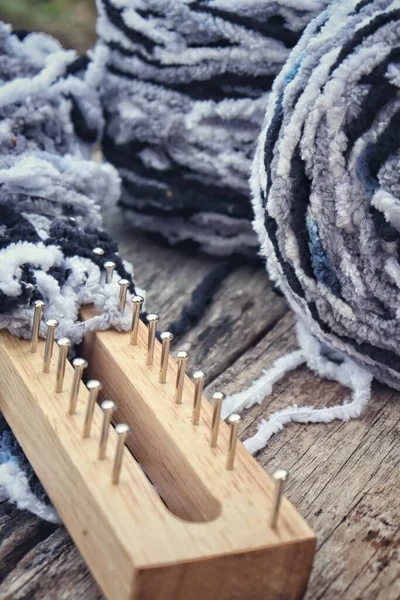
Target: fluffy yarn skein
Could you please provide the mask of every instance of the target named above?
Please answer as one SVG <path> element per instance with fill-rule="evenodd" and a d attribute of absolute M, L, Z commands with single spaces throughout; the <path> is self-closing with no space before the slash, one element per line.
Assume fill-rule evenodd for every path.
<path fill-rule="evenodd" d="M 294 406 L 279 412 L 260 424 L 257 434 L 244 443 L 253 454 L 261 449 L 271 436 L 289 422 L 328 422 L 334 419 L 348 420 L 360 416 L 370 396 L 373 377 L 400 390 L 400 288 L 399 239 L 400 165 L 399 161 L 400 103 L 399 91 L 400 79 L 400 2 L 392 0 L 344 0 L 335 2 L 309 25 L 275 82 L 253 165 L 252 182 L 255 215 L 254 226 L 259 236 L 270 276 L 286 297 L 298 317 L 297 334 L 300 349 L 276 361 L 273 367 L 248 389 L 227 399 L 226 413 L 248 407 L 264 398 L 278 379 L 301 363 L 306 363 L 316 374 L 336 380 L 351 389 L 352 397 L 342 405 L 318 409 Z"/>
<path fill-rule="evenodd" d="M 119 277 L 130 279 L 130 292 L 135 292 L 131 266 L 119 258 L 117 245 L 101 228 L 100 206 L 104 198 L 115 203 L 119 195 L 119 178 L 114 168 L 91 160 L 93 149 L 102 136 L 104 122 L 97 87 L 102 71 L 100 57 L 94 57 L 91 63 L 84 58 L 78 58 L 75 52 L 63 50 L 57 41 L 43 34 L 15 32 L 8 25 L 0 24 L 0 329 L 4 328 L 21 337 L 29 337 L 34 311 L 33 302 L 40 299 L 45 301 L 44 318 L 40 328 L 40 336 L 46 335 L 45 318 L 58 318 L 57 337 L 65 336 L 78 343 L 86 331 L 96 328 L 129 327 L 129 317 L 122 318 L 118 310 Z M 58 517 L 7 425 L 0 415 L 0 501 L 7 500 L 52 522 L 58 522 Z M 79 322 L 79 306 L 93 302 L 102 313 L 84 323 Z M 107 259 L 117 263 L 113 284 L 104 285 L 105 275 L 103 265 Z"/>
<path fill-rule="evenodd" d="M 85 330 L 113 325 L 128 326 L 118 316 L 118 293 L 117 274 L 113 285 L 104 286 L 104 261 L 112 260 L 116 263 L 118 275 L 130 280 L 132 294 L 134 290 L 131 267 L 123 262 L 117 253 L 117 246 L 101 228 L 100 206 L 105 200 L 116 203 L 120 190 L 119 176 L 111 165 L 91 161 L 94 146 L 102 137 L 104 122 L 97 87 L 102 72 L 99 59 L 90 61 L 78 57 L 74 51 L 65 51 L 58 42 L 47 35 L 13 31 L 9 25 L 0 24 L 0 326 L 20 336 L 28 337 L 33 315 L 33 302 L 38 299 L 45 300 L 44 318 L 55 317 L 60 320 L 57 336 L 67 335 L 75 342 L 80 341 Z M 104 314 L 84 324 L 78 322 L 79 306 L 93 301 Z M 97 248 L 104 250 L 102 256 L 92 251 Z M 45 326 L 43 322 L 40 333 L 45 336 Z"/>
<path fill-rule="evenodd" d="M 253 168 L 252 186 L 254 195 L 255 223 L 267 261 L 268 271 L 309 331 L 320 341 L 350 357 L 381 381 L 400 389 L 400 288 L 399 239 L 400 165 L 399 161 L 400 103 L 400 5 L 398 1 L 378 0 L 366 1 L 346 0 L 334 3 L 310 25 L 276 81 Z"/>
<path fill-rule="evenodd" d="M 205 3 L 194 0 L 146 0 L 140 3 L 132 0 L 122 3 L 115 0 L 98 0 L 98 45 L 106 65 L 102 89 L 106 126 L 103 148 L 107 159 L 118 168 L 122 181 L 122 205 L 127 208 L 126 215 L 136 226 L 162 235 L 172 243 L 190 240 L 206 252 L 223 255 L 237 252 L 254 255 L 259 247 L 251 226 L 252 215 L 248 182 L 250 167 L 272 83 L 309 21 L 329 4 L 327 0 L 291 0 L 283 2 L 268 0 L 213 0 Z"/>

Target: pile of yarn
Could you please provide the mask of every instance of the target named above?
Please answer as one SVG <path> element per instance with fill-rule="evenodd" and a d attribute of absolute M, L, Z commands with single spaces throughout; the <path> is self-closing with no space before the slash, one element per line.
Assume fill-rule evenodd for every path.
<path fill-rule="evenodd" d="M 327 0 L 290 0 L 283 2 L 272 0 L 215 0 L 203 2 L 196 0 L 149 0 L 139 3 L 135 1 L 99 0 L 98 47 L 108 52 L 102 90 L 106 121 L 103 149 L 108 160 L 118 168 L 122 181 L 122 205 L 127 208 L 126 215 L 136 226 L 162 235 L 173 244 L 189 240 L 206 252 L 224 256 L 237 252 L 254 255 L 259 248 L 251 225 L 252 214 L 248 182 L 251 163 L 272 83 L 309 21 L 329 4 Z"/>
<path fill-rule="evenodd" d="M 299 350 L 278 360 L 251 388 L 230 398 L 226 410 L 237 410 L 262 401 L 282 375 L 304 362 L 318 374 L 338 381 L 352 390 L 352 397 L 342 405 L 318 409 L 294 406 L 279 412 L 260 424 L 257 434 L 245 443 L 253 454 L 263 447 L 271 436 L 289 422 L 326 422 L 336 419 L 346 420 L 359 416 L 370 397 L 372 376 L 400 390 L 400 266 L 399 261 L 400 199 L 400 4 L 393 0 L 344 0 L 333 4 L 309 25 L 275 82 L 253 167 L 252 182 L 256 227 L 270 276 L 286 297 L 297 316 Z"/>
<path fill-rule="evenodd" d="M 131 269 L 117 254 L 117 246 L 101 228 L 100 204 L 103 198 L 116 202 L 120 192 L 119 177 L 112 166 L 91 161 L 94 146 L 101 139 L 104 125 L 97 87 L 101 70 L 95 61 L 89 64 L 87 59 L 77 57 L 76 52 L 63 50 L 58 42 L 47 35 L 14 31 L 8 25 L 0 24 L 0 286 L 0 326 L 20 336 L 28 337 L 33 314 L 33 302 L 39 298 L 46 303 L 44 318 L 57 316 L 60 322 L 59 335 L 66 335 L 76 342 L 81 339 L 84 328 L 105 327 L 118 323 L 118 284 L 104 287 L 104 261 L 113 259 L 120 277 L 130 278 L 133 293 Z M 94 322 L 89 322 L 83 326 L 77 322 L 79 305 L 93 301 L 104 313 Z"/>

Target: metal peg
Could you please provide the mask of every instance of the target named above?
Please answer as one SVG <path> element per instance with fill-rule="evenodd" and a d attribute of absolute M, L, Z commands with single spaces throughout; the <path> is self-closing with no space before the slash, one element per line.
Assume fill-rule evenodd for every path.
<path fill-rule="evenodd" d="M 184 382 L 185 374 L 185 369 L 188 356 L 187 352 L 183 351 L 180 351 L 177 353 L 178 365 L 175 393 L 175 404 L 182 404 L 182 398 Z"/>
<path fill-rule="evenodd" d="M 127 424 L 120 424 L 116 425 L 115 430 L 118 437 L 117 446 L 114 461 L 112 475 L 112 484 L 118 484 L 119 482 L 120 475 L 122 464 L 125 444 L 127 436 L 130 430 Z"/>
<path fill-rule="evenodd" d="M 272 477 L 275 483 L 275 488 L 273 501 L 270 520 L 270 524 L 271 528 L 276 528 L 279 512 L 281 502 L 285 485 L 288 480 L 289 475 L 287 471 L 283 469 L 278 469 L 273 473 Z"/>
<path fill-rule="evenodd" d="M 86 386 L 89 391 L 89 396 L 85 416 L 83 432 L 83 438 L 88 438 L 90 435 L 91 426 L 93 418 L 94 409 L 96 404 L 99 393 L 102 389 L 102 385 L 99 381 L 95 380 L 89 380 L 86 385 Z"/>
<path fill-rule="evenodd" d="M 130 345 L 137 345 L 138 333 L 139 327 L 139 323 L 141 308 L 144 301 L 143 297 L 138 295 L 134 295 L 130 298 L 133 304 L 133 308 L 132 321 L 130 335 Z"/>
<path fill-rule="evenodd" d="M 163 384 L 166 382 L 169 360 L 170 345 L 173 338 L 173 334 L 169 332 L 162 332 L 160 336 L 162 343 L 161 365 L 160 369 L 159 378 L 159 382 Z"/>
<path fill-rule="evenodd" d="M 219 429 L 221 417 L 221 412 L 223 400 L 225 399 L 225 394 L 221 392 L 215 392 L 212 397 L 214 402 L 213 411 L 211 431 L 210 446 L 212 448 L 216 448 L 218 439 Z"/>
<path fill-rule="evenodd" d="M 192 418 L 192 425 L 199 426 L 201 407 L 203 390 L 205 375 L 202 371 L 196 371 L 192 374 L 195 381 L 195 385 L 194 400 Z"/>
<path fill-rule="evenodd" d="M 148 322 L 148 338 L 147 347 L 146 363 L 149 367 L 153 364 L 154 356 L 155 343 L 156 331 L 157 323 L 160 317 L 156 314 L 150 313 L 152 314 L 148 314 L 146 318 Z"/>
<path fill-rule="evenodd" d="M 120 279 L 118 283 L 120 287 L 119 298 L 119 310 L 121 314 L 123 314 L 125 310 L 126 300 L 128 288 L 130 284 L 130 282 L 126 279 Z"/>
<path fill-rule="evenodd" d="M 112 282 L 113 276 L 113 272 L 116 266 L 116 264 L 112 261 L 107 261 L 104 263 L 104 267 L 106 271 L 106 283 L 109 284 Z"/>
<path fill-rule="evenodd" d="M 46 321 L 47 331 L 46 340 L 42 370 L 45 373 L 49 373 L 54 344 L 55 335 L 55 331 L 59 323 L 56 319 L 49 319 Z"/>
<path fill-rule="evenodd" d="M 81 358 L 75 358 L 72 363 L 74 370 L 74 376 L 72 385 L 69 405 L 68 414 L 73 415 L 76 411 L 76 407 L 78 398 L 79 388 L 83 373 L 84 370 L 88 365 L 87 361 Z"/>
<path fill-rule="evenodd" d="M 34 313 L 32 329 L 31 333 L 30 346 L 30 353 L 36 353 L 38 343 L 40 326 L 43 310 L 45 306 L 44 302 L 40 300 L 34 301 Z"/>
<path fill-rule="evenodd" d="M 111 420 L 113 414 L 117 408 L 115 404 L 110 400 L 106 400 L 102 402 L 101 407 L 103 411 L 103 420 L 100 438 L 98 458 L 101 460 L 105 459 L 106 455 L 106 451 L 109 432 Z"/>
<path fill-rule="evenodd" d="M 65 373 L 68 350 L 71 344 L 70 339 L 63 337 L 58 340 L 57 343 L 59 347 L 58 360 L 56 374 L 56 389 L 55 387 L 56 394 L 62 392 Z"/>
<path fill-rule="evenodd" d="M 237 444 L 238 434 L 238 430 L 241 419 L 240 415 L 236 414 L 233 414 L 228 417 L 227 421 L 230 426 L 230 437 L 229 442 L 227 462 L 226 466 L 227 470 L 234 470 L 234 464 Z"/>
<path fill-rule="evenodd" d="M 92 252 L 98 256 L 103 256 L 105 252 L 103 248 L 99 247 L 95 247 Z"/>

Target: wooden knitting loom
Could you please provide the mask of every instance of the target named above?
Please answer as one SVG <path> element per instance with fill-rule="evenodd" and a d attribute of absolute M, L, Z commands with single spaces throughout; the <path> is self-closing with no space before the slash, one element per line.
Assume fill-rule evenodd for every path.
<path fill-rule="evenodd" d="M 276 526 L 271 528 L 270 517 L 276 486 L 245 448 L 238 442 L 234 470 L 227 470 L 226 461 L 230 430 L 226 423 L 221 421 L 217 448 L 210 448 L 210 430 L 213 408 L 204 398 L 199 426 L 192 425 L 194 383 L 185 375 L 182 404 L 173 403 L 177 364 L 170 357 L 167 383 L 158 383 L 162 346 L 156 340 L 153 366 L 145 364 L 147 326 L 140 322 L 137 345 L 129 345 L 129 334 L 111 330 L 86 334 L 81 355 L 87 359 L 89 376 L 103 383 L 103 397 L 111 398 L 118 406 L 114 422 L 126 422 L 131 430 L 123 451 L 123 462 L 118 485 L 111 482 L 111 471 L 118 438 L 115 428 L 110 427 L 106 459 L 98 460 L 98 443 L 103 421 L 103 410 L 95 405 L 90 437 L 83 439 L 82 430 L 89 390 L 80 385 L 75 415 L 66 413 L 75 370 L 67 360 L 62 393 L 54 393 L 56 358 L 52 355 L 50 373 L 41 372 L 45 342 L 39 339 L 36 353 L 29 352 L 29 343 L 3 331 L 0 335 L 1 384 L 0 407 L 92 573 L 108 600 L 293 600 L 303 598 L 310 573 L 315 547 L 314 534 L 287 500 L 283 497 Z M 81 315 L 84 320 L 94 315 L 94 309 L 86 307 Z"/>

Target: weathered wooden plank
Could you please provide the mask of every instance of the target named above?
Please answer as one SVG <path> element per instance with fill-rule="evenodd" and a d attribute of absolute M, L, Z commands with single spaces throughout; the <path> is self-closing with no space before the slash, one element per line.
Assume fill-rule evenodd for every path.
<path fill-rule="evenodd" d="M 79 553 L 63 527 L 59 527 L 56 531 L 45 540 L 38 544 L 20 560 L 17 566 L 0 585 L 0 600 L 103 600 L 104 598 L 86 567 Z"/>
<path fill-rule="evenodd" d="M 400 566 L 398 555 L 400 544 L 398 495 L 400 448 L 398 443 L 400 416 L 398 410 L 400 395 L 383 386 L 374 385 L 373 396 L 362 419 L 347 423 L 337 422 L 320 425 L 290 425 L 273 438 L 257 458 L 264 467 L 272 472 L 278 465 L 288 468 L 292 478 L 287 488 L 287 495 L 316 531 L 318 540 L 318 549 L 307 597 L 309 600 L 342 598 L 350 600 L 357 598 L 399 598 L 399 584 Z M 242 439 L 254 433 L 258 422 L 275 411 L 293 404 L 320 406 L 342 402 L 349 392 L 337 384 L 316 377 L 305 367 L 296 370 L 276 385 L 274 391 L 262 406 L 256 406 L 245 412 L 242 429 Z M 293 328 L 293 316 L 287 313 L 262 340 L 212 383 L 210 389 L 223 389 L 230 393 L 244 388 L 279 356 L 296 347 Z"/>
<path fill-rule="evenodd" d="M 25 554 L 38 543 L 44 539 L 53 532 L 56 526 L 44 521 L 37 517 L 25 511 L 19 510 L 13 505 L 7 502 L 2 502 L 0 505 L 0 583 Z"/>
<path fill-rule="evenodd" d="M 375 386 L 373 398 L 362 419 L 345 424 L 337 422 L 326 425 L 290 425 L 274 438 L 257 458 L 269 472 L 279 465 L 286 466 L 292 475 L 286 494 L 317 532 L 319 547 L 307 598 L 329 600 L 334 598 L 372 600 L 394 600 L 400 597 L 399 549 L 400 545 L 398 496 L 400 452 L 398 410 L 400 396 L 382 386 Z M 292 313 L 285 313 L 284 301 L 273 296 L 262 267 L 242 266 L 233 271 L 220 285 L 210 306 L 201 320 L 178 344 L 189 349 L 192 359 L 191 367 L 200 366 L 209 374 L 208 396 L 216 388 L 231 393 L 244 388 L 277 358 L 295 347 Z M 31 550 L 8 576 L 0 587 L 0 600 L 49 600 L 84 598 L 89 600 L 101 598 L 84 565 L 62 528 Z M 184 256 L 180 251 L 166 248 L 122 226 L 122 232 L 116 234 L 121 243 L 121 254 L 135 262 L 138 282 L 149 289 L 149 305 L 160 312 L 166 322 L 175 319 L 195 288 L 217 264 L 215 260 L 197 256 Z M 260 418 L 266 418 L 274 411 L 294 403 L 320 405 L 342 402 L 348 392 L 337 384 L 314 377 L 307 368 L 299 368 L 276 385 L 272 395 L 263 405 L 254 407 L 244 414 L 242 438 L 252 435 Z M 58 581 L 55 587 L 52 577 Z"/>
<path fill-rule="evenodd" d="M 179 348 L 189 352 L 188 369 L 200 368 L 206 373 L 209 383 L 240 357 L 245 351 L 259 340 L 287 310 L 286 302 L 280 297 L 276 295 L 261 265 L 246 265 L 238 268 L 223 281 L 210 307 L 200 322 L 187 333 L 179 342 Z"/>

